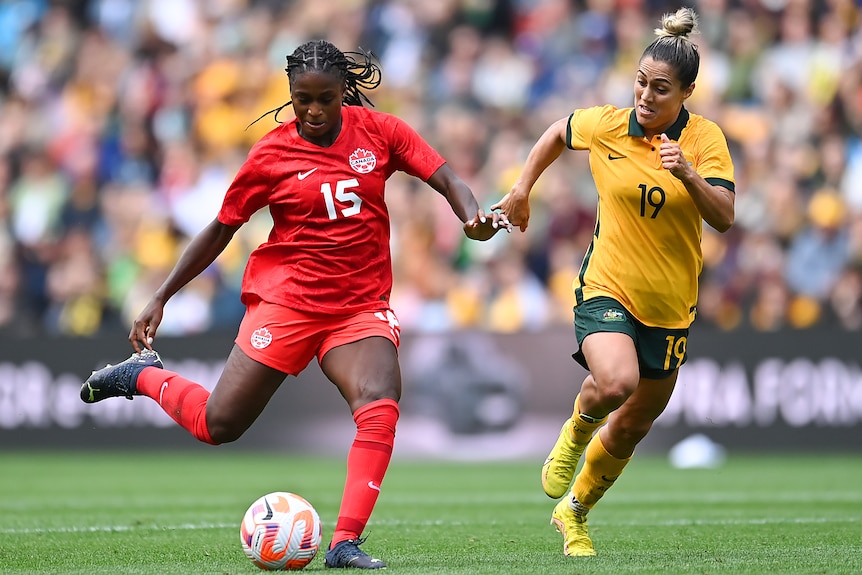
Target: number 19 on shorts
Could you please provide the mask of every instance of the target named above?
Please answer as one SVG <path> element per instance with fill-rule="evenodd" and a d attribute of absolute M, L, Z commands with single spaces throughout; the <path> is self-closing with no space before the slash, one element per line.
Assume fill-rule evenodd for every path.
<path fill-rule="evenodd" d="M 666 336 L 667 346 L 663 370 L 669 371 L 679 367 L 685 357 L 687 340 L 686 336 L 680 337 L 676 337 L 672 335 Z M 672 359 L 676 359 L 675 364 L 671 367 Z"/>

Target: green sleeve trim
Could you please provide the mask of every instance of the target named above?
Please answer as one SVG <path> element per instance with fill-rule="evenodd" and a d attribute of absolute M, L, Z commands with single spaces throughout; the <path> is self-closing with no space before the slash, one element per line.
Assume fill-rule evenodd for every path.
<path fill-rule="evenodd" d="M 719 186 L 724 187 L 735 193 L 735 184 L 731 181 L 721 178 L 705 178 L 705 181 L 711 185 L 715 185 Z"/>

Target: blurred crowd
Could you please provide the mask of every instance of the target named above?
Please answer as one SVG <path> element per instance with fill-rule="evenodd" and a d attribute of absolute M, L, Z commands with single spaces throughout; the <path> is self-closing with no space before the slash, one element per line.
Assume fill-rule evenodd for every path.
<path fill-rule="evenodd" d="M 486 208 L 509 190 L 532 143 L 548 125 L 579 107 L 608 103 L 631 107 L 637 61 L 663 14 L 681 5 L 663 0 L 6 0 L 0 3 L 0 336 L 127 334 L 129 324 L 172 267 L 188 240 L 216 215 L 224 193 L 252 143 L 275 125 L 272 115 L 250 126 L 256 118 L 290 100 L 284 57 L 306 40 L 325 37 L 345 51 L 362 47 L 375 53 L 383 70 L 383 85 L 369 94 L 375 108 L 403 117 L 440 150 Z M 701 71 L 688 108 L 717 122 L 726 133 L 736 167 L 737 221 L 729 233 L 704 230 L 704 267 L 697 322 L 728 330 L 745 326 L 764 331 L 825 325 L 862 330 L 862 7 L 859 0 L 698 0 L 689 4 L 701 15 Z M 395 279 L 392 303 L 405 331 L 438 332 L 466 327 L 508 333 L 571 323 L 571 285 L 594 230 L 596 198 L 586 153 L 567 153 L 548 170 L 534 189 L 530 227 L 483 243 L 466 241 L 446 202 L 421 182 L 396 173 L 388 186 Z M 261 211 L 244 227 L 216 263 L 169 302 L 159 335 L 185 335 L 210 330 L 235 331 L 243 311 L 237 294 L 247 254 L 268 236 L 269 214 Z M 286 107 L 277 120 L 289 120 L 293 113 Z"/>

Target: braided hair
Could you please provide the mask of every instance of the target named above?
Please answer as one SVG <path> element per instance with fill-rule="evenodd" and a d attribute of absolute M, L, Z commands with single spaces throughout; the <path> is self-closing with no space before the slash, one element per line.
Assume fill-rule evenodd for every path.
<path fill-rule="evenodd" d="M 312 72 L 323 72 L 332 74 L 344 81 L 345 89 L 343 104 L 348 105 L 362 106 L 366 103 L 372 107 L 373 104 L 363 91 L 373 89 L 380 85 L 382 75 L 380 67 L 372 60 L 373 54 L 364 50 L 343 52 L 327 40 L 313 40 L 300 45 L 294 52 L 286 57 L 287 63 L 285 71 L 292 84 L 301 73 Z M 292 100 L 267 112 L 254 121 L 251 125 L 268 115 L 274 113 L 274 119 L 278 122 L 278 114 L 284 108 L 292 104 Z"/>

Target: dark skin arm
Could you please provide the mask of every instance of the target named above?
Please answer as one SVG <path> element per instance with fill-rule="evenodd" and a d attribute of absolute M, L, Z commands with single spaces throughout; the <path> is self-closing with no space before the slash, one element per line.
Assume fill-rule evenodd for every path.
<path fill-rule="evenodd" d="M 135 320 L 128 338 L 137 353 L 145 347 L 150 349 L 163 315 L 164 306 L 170 298 L 213 263 L 232 239 L 239 226 L 228 226 L 215 219 L 190 242 L 166 280 L 153 295 L 144 309 Z M 446 198 L 455 213 L 464 224 L 464 233 L 473 240 L 486 240 L 492 237 L 503 227 L 510 231 L 511 227 L 503 214 L 493 213 L 489 218 L 479 206 L 469 187 L 444 163 L 428 180 L 428 184 Z"/>
<path fill-rule="evenodd" d="M 152 350 L 152 342 L 163 316 L 164 304 L 177 292 L 206 269 L 224 250 L 240 226 L 228 226 L 215 219 L 192 239 L 166 280 L 153 295 L 144 309 L 135 320 L 128 338 L 137 353 L 145 347 Z"/>
<path fill-rule="evenodd" d="M 430 186 L 446 198 L 452 209 L 462 222 L 465 235 L 474 240 L 484 241 L 491 238 L 502 228 L 511 231 L 511 227 L 505 214 L 493 213 L 489 216 L 479 207 L 478 203 L 469 187 L 454 172 L 448 165 L 444 164 L 426 181 Z"/>

